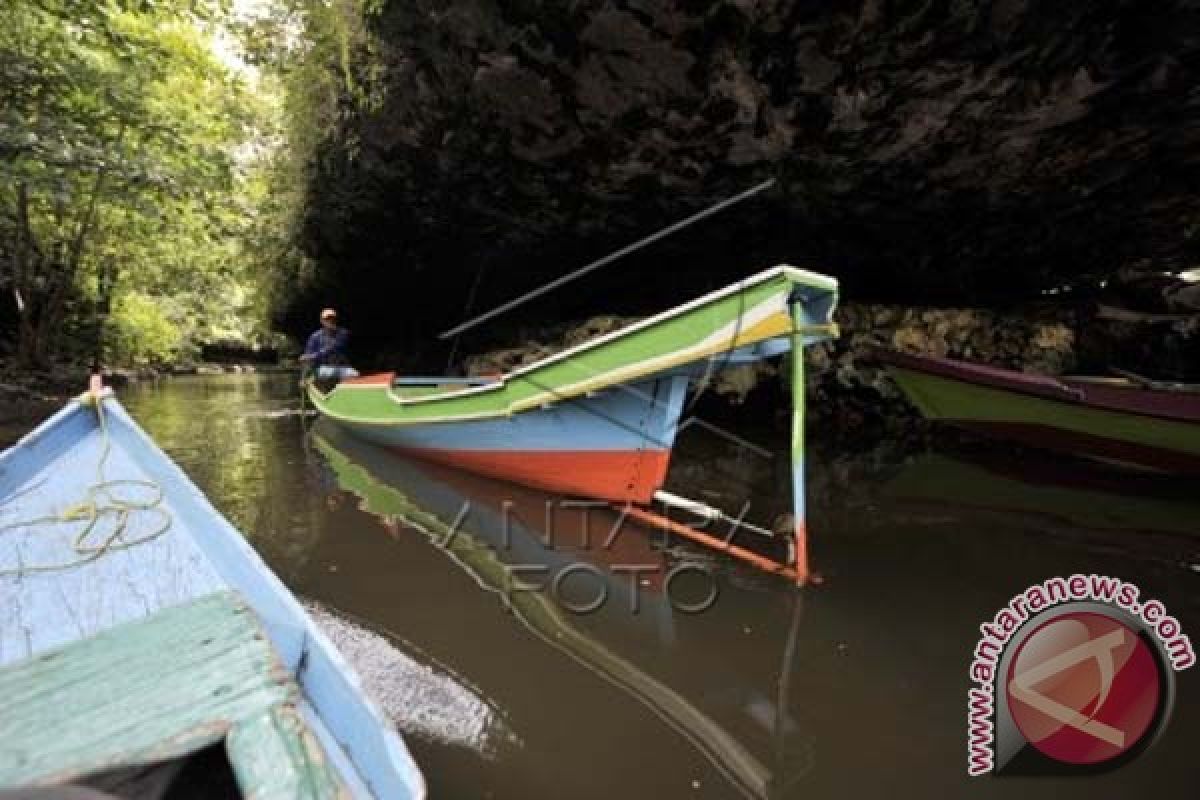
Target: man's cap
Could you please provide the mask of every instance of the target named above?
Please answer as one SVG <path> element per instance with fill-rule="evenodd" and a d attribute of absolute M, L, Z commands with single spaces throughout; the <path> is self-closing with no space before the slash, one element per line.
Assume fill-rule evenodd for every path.
<path fill-rule="evenodd" d="M 325 308 L 320 314 L 320 319 L 324 320 L 328 318 L 336 318 L 337 314 L 335 310 L 331 308 Z"/>

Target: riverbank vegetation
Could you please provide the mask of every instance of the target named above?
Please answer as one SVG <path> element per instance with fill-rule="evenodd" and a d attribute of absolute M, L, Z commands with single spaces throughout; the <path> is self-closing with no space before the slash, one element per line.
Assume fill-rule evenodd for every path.
<path fill-rule="evenodd" d="M 13 356 L 20 367 L 38 367 L 89 351 L 103 359 L 130 361 L 171 358 L 185 343 L 224 326 L 244 326 L 243 309 L 230 302 L 247 283 L 238 259 L 239 227 L 245 223 L 248 174 L 238 162 L 238 146 L 246 141 L 256 118 L 251 95 L 209 45 L 223 13 L 218 3 L 115 4 L 95 1 L 16 0 L 9 4 L 0 34 L 0 85 L 4 94 L 0 136 L 0 247 L 3 251 L 6 312 L 14 329 Z"/>
<path fill-rule="evenodd" d="M 104 0 L 13 0 L 7 4 L 0 36 L 0 321 L 6 360 L 20 369 L 47 369 L 64 362 L 100 362 L 124 366 L 188 360 L 205 341 L 262 343 L 270 338 L 270 314 L 302 279 L 305 262 L 293 232 L 303 215 L 308 163 L 342 96 L 361 85 L 347 60 L 352 32 L 338 2 L 229 2 L 225 0 L 165 0 L 153 3 Z"/>
<path fill-rule="evenodd" d="M 866 10 L 805 4 L 646 4 L 595 0 L 572 4 L 452 4 L 380 0 L 7 0 L 0 35 L 0 368 L 51 369 L 62 363 L 134 366 L 192 361 L 205 343 L 280 349 L 277 331 L 303 336 L 321 307 L 337 305 L 354 334 L 355 363 L 418 369 L 462 366 L 463 356 L 528 339 L 524 332 L 602 315 L 651 313 L 776 262 L 800 263 L 836 275 L 857 302 L 998 309 L 1052 301 L 1071 313 L 1101 304 L 1133 320 L 1195 317 L 1200 290 L 1174 275 L 1196 264 L 1196 196 L 1178 157 L 1190 144 L 1177 118 L 1190 76 L 1183 31 L 1191 13 L 1178 4 L 1153 22 L 1155 35 L 1110 37 L 1125 22 L 1113 13 L 1028 7 L 1000 26 L 983 3 L 956 4 L 948 20 L 927 10 Z M 451 342 L 438 342 L 436 333 L 769 178 L 776 188 L 548 297 Z M 862 53 L 897 53 L 876 63 Z"/>

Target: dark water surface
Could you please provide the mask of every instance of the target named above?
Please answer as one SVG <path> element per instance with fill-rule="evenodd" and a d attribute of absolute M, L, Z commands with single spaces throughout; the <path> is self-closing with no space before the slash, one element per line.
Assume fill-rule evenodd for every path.
<path fill-rule="evenodd" d="M 934 454 L 814 458 L 810 464 L 812 552 L 825 583 L 798 593 L 779 581 L 679 545 L 656 547 L 657 537 L 627 526 L 605 546 L 615 516 L 567 507 L 543 494 L 399 459 L 303 420 L 293 376 L 228 376 L 178 379 L 126 391 L 121 398 L 136 418 L 248 537 L 294 592 L 360 622 L 472 696 L 489 712 L 483 737 L 438 736 L 419 726 L 406 735 L 436 798 L 1017 797 L 1195 797 L 1200 773 L 1200 667 L 1177 675 L 1175 710 L 1163 738 L 1140 758 L 1115 772 L 1087 778 L 966 778 L 965 716 L 970 656 L 983 623 L 1024 587 L 1053 576 L 1092 572 L 1125 578 L 1159 600 L 1200 641 L 1200 499 L 1191 486 L 1097 474 L 1045 456 L 991 455 L 973 460 Z M 779 463 L 692 427 L 680 437 L 671 485 L 732 510 L 751 500 L 749 519 L 768 524 L 788 507 L 786 472 Z M 783 430 L 747 419 L 746 438 L 783 451 Z M 719 594 L 709 610 L 689 615 L 671 606 L 703 597 L 715 589 Z M 608 600 L 592 614 L 572 611 L 598 596 L 603 576 Z M 547 585 L 542 591 L 521 591 L 511 566 L 528 582 Z M 634 614 L 634 582 L 620 565 L 639 567 Z M 664 575 L 683 564 L 687 568 L 668 588 Z"/>

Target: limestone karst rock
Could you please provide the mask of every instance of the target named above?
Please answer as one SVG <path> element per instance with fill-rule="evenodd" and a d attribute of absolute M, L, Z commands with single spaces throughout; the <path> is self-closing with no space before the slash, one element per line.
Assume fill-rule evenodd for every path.
<path fill-rule="evenodd" d="M 781 179 L 774 191 L 523 311 L 541 319 L 582 319 L 597 313 L 646 313 L 778 260 L 813 266 L 839 275 L 851 297 L 971 305 L 1031 296 L 1084 274 L 1103 274 L 1141 258 L 1158 270 L 1195 265 L 1200 227 L 1200 143 L 1200 10 L 1192 0 L 1073 2 L 1014 0 L 907 3 L 861 0 L 809 4 L 795 0 L 583 0 L 579 2 L 392 0 L 370 24 L 380 50 L 382 101 L 376 108 L 349 111 L 317 160 L 304 236 L 318 267 L 320 288 L 362 308 L 359 333 L 417 341 L 476 310 L 494 304 L 773 175 Z M 422 302 L 395 305 L 418 288 Z M 482 265 L 479 293 L 468 292 Z"/>

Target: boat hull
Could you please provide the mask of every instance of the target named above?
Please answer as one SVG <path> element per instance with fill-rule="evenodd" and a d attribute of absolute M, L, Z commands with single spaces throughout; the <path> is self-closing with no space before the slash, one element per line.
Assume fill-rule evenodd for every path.
<path fill-rule="evenodd" d="M 620 386 L 592 395 L 504 417 L 459 422 L 406 425 L 373 425 L 333 419 L 357 437 L 410 456 L 556 492 L 615 501 L 647 503 L 664 481 L 688 386 L 688 375 L 675 375 Z"/>
<path fill-rule="evenodd" d="M 12 668 L 46 653 L 220 593 L 235 592 L 257 618 L 279 662 L 280 677 L 295 681 L 299 694 L 294 705 L 353 797 L 423 798 L 427 793 L 422 775 L 391 723 L 365 694 L 358 676 L 275 574 L 264 563 L 245 538 L 216 509 L 175 463 L 153 443 L 108 391 L 86 402 L 74 401 L 0 456 L 0 496 L 10 528 L 0 540 L 0 606 L 21 612 L 0 615 L 0 669 Z M 133 497 L 132 503 L 156 495 L 161 499 L 142 512 L 128 512 L 120 547 L 80 551 L 78 537 L 83 521 L 64 524 L 46 522 L 93 493 L 101 466 L 106 481 L 134 482 L 141 486 L 120 486 L 120 497 Z M 22 758 L 17 742 L 0 749 L 0 789 L 6 769 Z M 164 517 L 170 525 L 149 536 Z M 103 542 L 97 535 L 85 543 L 91 548 Z"/>
<path fill-rule="evenodd" d="M 889 360 L 889 371 L 904 392 L 925 417 L 991 436 L 1037 447 L 1117 463 L 1168 472 L 1200 474 L 1200 422 L 1186 418 L 1188 408 L 1174 409 L 1170 417 L 1119 409 L 1106 395 L 1103 405 L 1088 400 L 1087 388 L 1043 378 L 1029 378 L 1017 373 L 963 365 L 958 375 L 939 360 L 926 369 L 918 358 L 906 357 L 900 364 L 894 356 Z"/>

